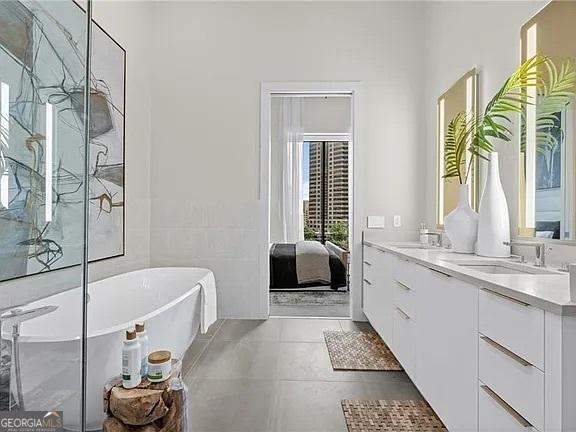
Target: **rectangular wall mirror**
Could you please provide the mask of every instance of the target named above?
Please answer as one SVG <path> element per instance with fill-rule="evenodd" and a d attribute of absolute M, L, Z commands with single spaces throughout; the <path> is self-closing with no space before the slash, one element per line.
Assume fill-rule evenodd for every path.
<path fill-rule="evenodd" d="M 528 107 L 522 119 L 520 153 L 519 206 L 519 227 L 518 234 L 523 237 L 533 237 L 560 240 L 576 240 L 576 196 L 575 173 L 576 161 L 575 106 L 573 102 L 553 116 L 554 120 L 545 126 L 540 112 L 535 88 L 530 95 L 535 98 L 536 103 Z M 560 67 L 563 60 L 576 57 L 576 2 L 568 1 L 552 1 L 523 26 L 521 30 L 521 48 L 522 62 L 540 53 L 548 56 Z"/>
<path fill-rule="evenodd" d="M 444 142 L 447 128 L 452 119 L 459 113 L 464 113 L 471 118 L 477 114 L 478 75 L 475 68 L 469 71 L 459 79 L 443 94 L 438 98 L 437 109 L 437 188 L 436 215 L 437 227 L 442 228 L 444 224 L 444 217 L 454 210 L 458 202 L 458 180 L 454 178 L 444 178 Z M 477 166 L 472 166 L 469 180 L 470 186 L 470 198 L 471 206 L 476 210 L 478 199 L 478 171 Z"/>

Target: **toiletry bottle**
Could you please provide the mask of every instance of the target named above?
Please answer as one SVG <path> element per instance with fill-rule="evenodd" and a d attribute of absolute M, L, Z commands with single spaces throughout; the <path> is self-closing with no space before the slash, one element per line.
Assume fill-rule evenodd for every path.
<path fill-rule="evenodd" d="M 146 377 L 148 373 L 148 362 L 147 360 L 149 352 L 149 338 L 144 323 L 137 323 L 135 327 L 137 335 L 137 339 L 140 344 L 141 352 L 141 360 L 140 373 L 142 378 Z"/>
<path fill-rule="evenodd" d="M 420 244 L 424 244 L 422 245 L 428 244 L 428 236 L 426 235 L 428 232 L 425 222 L 420 224 L 419 235 L 419 240 Z"/>
<path fill-rule="evenodd" d="M 138 386 L 141 382 L 140 368 L 141 362 L 141 353 L 140 344 L 138 341 L 136 331 L 132 329 L 126 332 L 126 338 L 123 343 L 122 354 L 122 381 L 124 388 L 130 389 Z"/>

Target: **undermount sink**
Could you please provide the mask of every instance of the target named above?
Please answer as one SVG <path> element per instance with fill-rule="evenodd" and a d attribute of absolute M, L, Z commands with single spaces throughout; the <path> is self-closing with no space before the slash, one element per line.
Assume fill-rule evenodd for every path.
<path fill-rule="evenodd" d="M 558 274 L 558 272 L 528 265 L 510 262 L 493 260 L 472 260 L 468 261 L 462 260 L 453 260 L 448 262 L 466 268 L 488 274 L 514 274 L 535 275 Z"/>
<path fill-rule="evenodd" d="M 430 245 L 426 245 L 417 243 L 409 243 L 405 244 L 396 244 L 392 245 L 396 248 L 401 249 L 440 249 L 439 247 Z"/>

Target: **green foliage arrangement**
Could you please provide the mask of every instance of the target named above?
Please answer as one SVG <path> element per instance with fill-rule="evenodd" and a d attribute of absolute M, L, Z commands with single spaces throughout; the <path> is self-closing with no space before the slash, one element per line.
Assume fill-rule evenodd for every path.
<path fill-rule="evenodd" d="M 467 184 L 474 161 L 478 158 L 488 159 L 486 155 L 494 150 L 494 140 L 511 141 L 514 134 L 511 129 L 513 124 L 512 115 L 524 116 L 527 105 L 536 105 L 536 132 L 539 145 L 552 146 L 556 144 L 557 139 L 552 132 L 555 125 L 555 115 L 568 105 L 576 94 L 574 90 L 576 85 L 576 62 L 572 59 L 564 60 L 559 69 L 549 57 L 542 55 L 537 55 L 522 63 L 506 81 L 485 108 L 483 115 L 477 117 L 463 113 L 457 114 L 449 123 L 444 140 L 444 157 L 445 167 L 444 178 L 457 178 L 460 184 Z M 529 88 L 536 89 L 536 100 L 530 96 Z M 471 157 L 466 157 L 468 151 Z"/>

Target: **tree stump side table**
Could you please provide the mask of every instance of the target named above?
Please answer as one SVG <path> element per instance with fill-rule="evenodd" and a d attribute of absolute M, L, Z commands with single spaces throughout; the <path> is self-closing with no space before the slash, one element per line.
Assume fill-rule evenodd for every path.
<path fill-rule="evenodd" d="M 187 389 L 181 377 L 182 366 L 181 361 L 172 359 L 172 374 L 166 381 L 159 383 L 153 383 L 143 378 L 141 384 L 134 389 L 125 389 L 119 376 L 112 379 L 105 384 L 103 392 L 103 407 L 107 416 L 103 424 L 103 432 L 188 432 L 187 409 Z"/>

